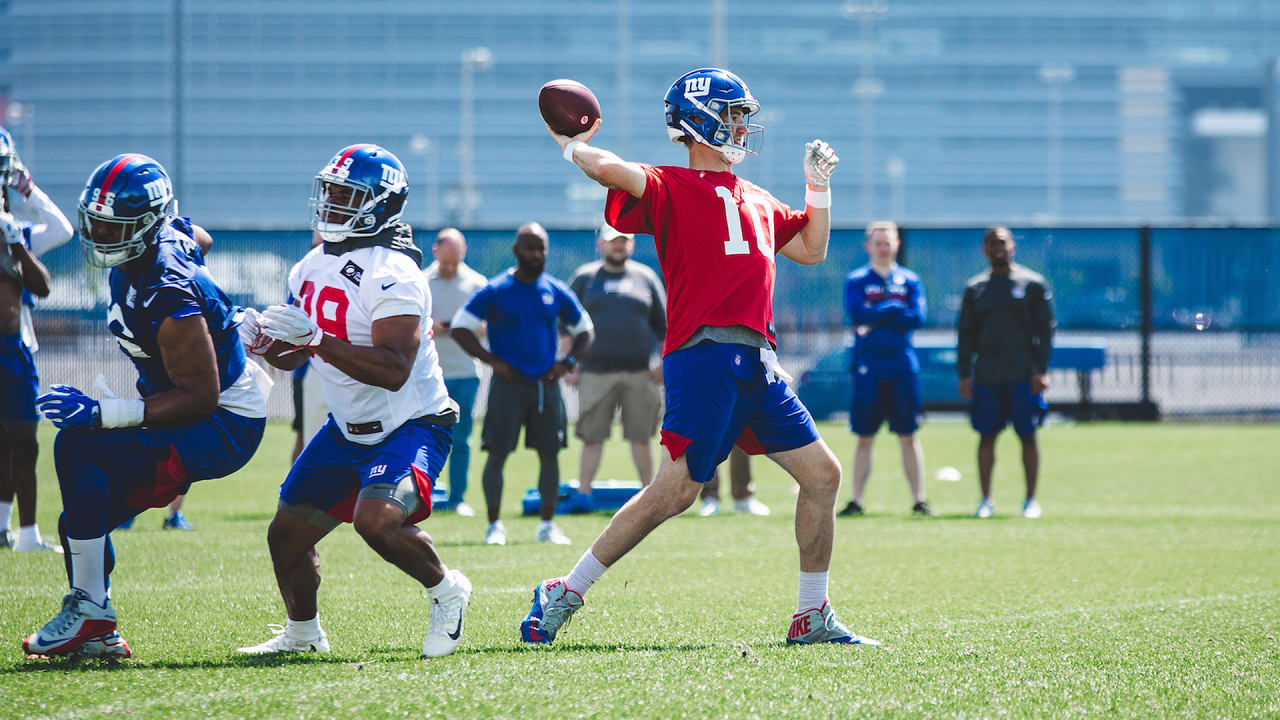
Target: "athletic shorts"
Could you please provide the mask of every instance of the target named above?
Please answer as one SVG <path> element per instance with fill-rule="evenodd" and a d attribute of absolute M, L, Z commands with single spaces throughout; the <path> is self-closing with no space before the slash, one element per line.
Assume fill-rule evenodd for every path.
<path fill-rule="evenodd" d="M 559 383 L 513 383 L 495 374 L 490 381 L 486 411 L 482 429 L 482 449 L 505 456 L 516 449 L 521 428 L 525 429 L 525 446 L 540 453 L 557 452 L 567 445 L 567 417 Z"/>
<path fill-rule="evenodd" d="M 725 460 L 736 443 L 750 454 L 775 453 L 805 447 L 820 438 L 811 415 L 786 383 L 775 377 L 773 383 L 767 380 L 760 349 L 738 344 L 705 342 L 670 353 L 663 358 L 667 402 L 661 433 L 661 443 L 675 460 L 685 455 L 693 481 L 705 482 L 711 479 L 717 466 Z"/>
<path fill-rule="evenodd" d="M 0 419 L 18 422 L 36 422 L 40 419 L 34 402 L 38 392 L 39 380 L 31 351 L 22 340 L 20 333 L 0 335 Z"/>
<path fill-rule="evenodd" d="M 614 418 L 619 409 L 624 439 L 635 443 L 648 442 L 657 432 L 663 404 L 662 387 L 651 378 L 648 371 L 584 372 L 580 376 L 578 387 L 579 416 L 575 429 L 576 436 L 588 443 L 601 443 L 610 436 Z"/>
<path fill-rule="evenodd" d="M 886 419 L 891 432 L 901 435 L 914 433 L 920 428 L 922 408 L 922 393 L 920 377 L 917 373 L 903 372 L 878 372 L 863 365 L 855 369 L 852 378 L 853 394 L 850 412 L 850 425 L 853 432 L 861 437 L 875 435 Z"/>
<path fill-rule="evenodd" d="M 974 384 L 970 408 L 971 426 L 983 436 L 997 435 L 1007 424 L 1012 423 L 1015 433 L 1024 437 L 1033 435 L 1044 420 L 1048 408 L 1042 394 L 1032 394 L 1029 381 L 1008 385 L 992 385 Z"/>
<path fill-rule="evenodd" d="M 407 421 L 377 444 L 363 445 L 347 440 L 331 416 L 305 447 L 280 488 L 280 509 L 328 530 L 343 522 L 352 522 L 357 499 L 363 496 L 387 500 L 404 508 L 408 523 L 417 523 L 431 515 L 431 489 L 448 457 L 452 442 L 452 426 L 437 425 L 420 418 Z"/>

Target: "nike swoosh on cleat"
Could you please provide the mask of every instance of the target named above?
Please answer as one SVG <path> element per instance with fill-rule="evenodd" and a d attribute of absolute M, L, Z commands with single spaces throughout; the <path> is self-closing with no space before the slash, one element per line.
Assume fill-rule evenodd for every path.
<path fill-rule="evenodd" d="M 457 641 L 460 636 L 464 617 L 460 616 L 457 626 L 454 632 L 447 634 L 450 639 Z"/>

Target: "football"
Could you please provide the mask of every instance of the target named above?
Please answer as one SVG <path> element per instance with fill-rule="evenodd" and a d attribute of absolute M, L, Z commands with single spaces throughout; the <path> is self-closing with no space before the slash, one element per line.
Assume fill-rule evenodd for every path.
<path fill-rule="evenodd" d="M 539 109 L 545 122 L 557 133 L 568 136 L 575 136 L 591 128 L 601 114 L 599 102 L 589 88 L 576 81 L 562 78 L 546 82 L 540 90 L 538 98 Z"/>

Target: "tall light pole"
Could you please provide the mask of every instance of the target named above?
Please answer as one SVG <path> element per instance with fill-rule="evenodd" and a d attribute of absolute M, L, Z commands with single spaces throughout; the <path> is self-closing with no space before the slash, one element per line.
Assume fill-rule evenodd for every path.
<path fill-rule="evenodd" d="M 474 74 L 489 69 L 493 63 L 491 51 L 485 46 L 464 49 L 461 56 L 460 89 L 459 97 L 460 105 L 460 126 L 458 152 L 460 169 L 459 222 L 463 227 L 469 227 L 473 221 L 474 211 L 478 204 L 478 193 L 476 185 L 474 153 Z"/>
<path fill-rule="evenodd" d="M 861 168 L 861 181 L 860 196 L 862 221 L 869 221 L 873 218 L 875 197 L 874 172 L 874 102 L 884 91 L 884 83 L 874 76 L 874 62 L 873 24 L 888 12 L 888 4 L 883 0 L 851 0 L 842 6 L 841 12 L 844 17 L 857 20 L 860 28 L 861 64 L 859 76 L 853 86 L 853 93 L 860 101 L 860 114 L 861 136 L 860 142 Z"/>
<path fill-rule="evenodd" d="M 1046 180 L 1047 194 L 1047 212 L 1051 219 L 1056 220 L 1061 217 L 1062 207 L 1063 161 L 1063 119 L 1062 114 L 1063 86 L 1075 79 L 1075 69 L 1070 63 L 1046 64 L 1039 66 L 1038 76 L 1040 81 L 1048 86 L 1049 103 L 1047 117 L 1047 176 Z"/>
<path fill-rule="evenodd" d="M 429 136 L 422 133 L 415 133 L 410 140 L 410 150 L 416 156 L 425 157 L 425 165 L 426 173 L 423 181 L 426 191 L 423 198 L 424 212 L 424 228 L 437 228 L 437 215 L 439 204 L 439 180 L 436 145 Z"/>

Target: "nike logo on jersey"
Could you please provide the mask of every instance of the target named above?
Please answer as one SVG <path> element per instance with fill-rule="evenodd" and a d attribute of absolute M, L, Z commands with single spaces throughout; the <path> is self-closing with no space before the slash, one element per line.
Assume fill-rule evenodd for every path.
<path fill-rule="evenodd" d="M 448 633 L 448 637 L 453 640 L 457 641 L 460 637 L 463 621 L 463 617 L 460 615 L 457 626 L 454 632 Z"/>
<path fill-rule="evenodd" d="M 381 285 L 381 290 L 384 291 L 397 284 L 397 281 L 392 281 Z"/>

